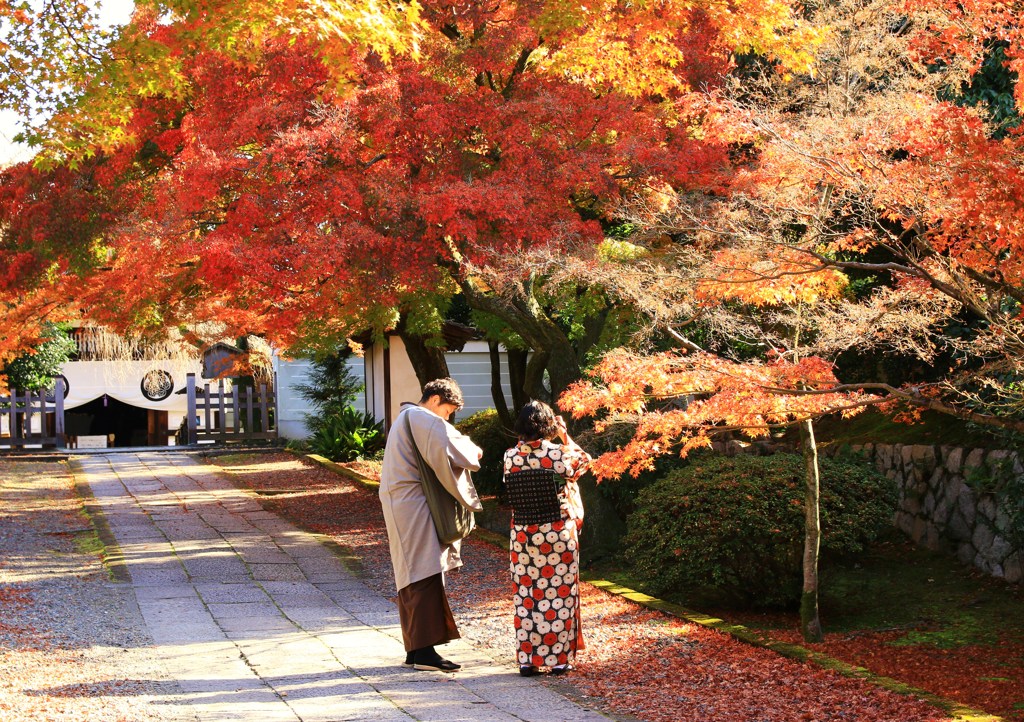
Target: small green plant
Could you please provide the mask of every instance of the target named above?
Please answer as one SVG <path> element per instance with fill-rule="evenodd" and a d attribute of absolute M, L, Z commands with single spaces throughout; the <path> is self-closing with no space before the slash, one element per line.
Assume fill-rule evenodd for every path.
<path fill-rule="evenodd" d="M 715 589 L 730 602 L 751 606 L 788 606 L 799 600 L 804 529 L 804 470 L 801 456 L 790 454 L 724 457 L 710 454 L 693 457 L 687 467 L 671 472 L 640 493 L 623 542 L 626 560 L 635 574 L 659 594 L 691 588 Z M 850 459 L 821 459 L 822 550 L 831 556 L 856 554 L 890 525 L 897 494 L 893 483 L 864 462 Z"/>
<path fill-rule="evenodd" d="M 307 377 L 308 383 L 295 385 L 294 390 L 306 400 L 323 416 L 328 416 L 350 405 L 363 388 L 363 384 L 356 378 L 346 363 L 350 354 L 346 352 L 335 352 L 312 357 Z"/>
<path fill-rule="evenodd" d="M 305 422 L 311 436 L 305 441 L 303 449 L 335 461 L 348 461 L 369 458 L 382 451 L 385 441 L 383 425 L 377 422 L 372 414 L 358 411 L 351 404 L 363 387 L 347 365 L 348 352 L 338 351 L 311 357 L 307 383 L 294 386 L 298 394 L 309 402 L 316 412 L 305 414 Z"/>
<path fill-rule="evenodd" d="M 319 422 L 315 431 L 308 441 L 309 450 L 334 461 L 347 461 L 370 458 L 383 448 L 385 441 L 382 423 L 376 422 L 372 414 L 347 406 L 329 416 L 319 418 Z"/>

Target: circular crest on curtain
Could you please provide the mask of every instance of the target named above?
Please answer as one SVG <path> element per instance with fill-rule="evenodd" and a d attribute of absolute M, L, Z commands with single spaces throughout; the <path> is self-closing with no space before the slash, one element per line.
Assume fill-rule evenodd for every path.
<path fill-rule="evenodd" d="M 174 389 L 174 384 L 173 379 L 170 373 L 164 370 L 158 369 L 154 369 L 146 373 L 142 380 L 140 385 L 143 396 L 151 401 L 161 401 L 169 397 Z"/>
<path fill-rule="evenodd" d="M 45 390 L 45 400 L 50 403 L 55 403 L 55 397 L 56 381 L 58 378 L 62 380 L 64 385 L 63 390 L 63 397 L 67 399 L 70 389 L 70 384 L 67 378 L 64 374 L 58 374 L 53 376 L 50 383 Z"/>

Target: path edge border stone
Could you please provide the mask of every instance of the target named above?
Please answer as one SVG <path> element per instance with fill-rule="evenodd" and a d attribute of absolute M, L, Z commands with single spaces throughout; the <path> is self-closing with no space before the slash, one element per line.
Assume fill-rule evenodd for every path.
<path fill-rule="evenodd" d="M 112 531 L 108 521 L 92 490 L 85 479 L 76 459 L 70 458 L 66 461 L 71 478 L 73 490 L 81 503 L 83 512 L 87 517 L 102 546 L 100 557 L 102 565 L 106 568 L 112 580 L 121 583 L 131 583 L 131 577 L 126 564 L 124 555 Z"/>
<path fill-rule="evenodd" d="M 312 461 L 341 475 L 353 480 L 374 491 L 379 490 L 380 483 L 348 468 L 321 455 L 309 453 L 293 449 L 285 449 L 295 455 L 303 457 Z"/>

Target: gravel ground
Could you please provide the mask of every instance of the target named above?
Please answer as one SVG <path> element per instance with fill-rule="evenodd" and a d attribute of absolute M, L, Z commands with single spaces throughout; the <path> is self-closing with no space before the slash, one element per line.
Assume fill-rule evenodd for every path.
<path fill-rule="evenodd" d="M 577 669 L 568 676 L 543 680 L 566 694 L 614 715 L 653 722 L 792 722 L 798 720 L 837 721 L 936 722 L 950 717 L 915 697 L 885 691 L 863 681 L 846 678 L 813 665 L 783 658 L 770 651 L 741 643 L 726 635 L 684 622 L 583 584 L 581 588 L 582 629 L 588 647 L 577 656 Z M 264 507 L 310 530 L 325 534 L 351 553 L 365 582 L 392 600 L 396 594 L 379 501 L 374 491 L 308 461 L 285 453 L 212 458 L 238 483 L 261 493 Z M 507 554 L 500 536 L 494 545 L 475 533 L 463 545 L 464 568 L 448 577 L 449 598 L 462 635 L 515 675 L 511 599 Z"/>
<path fill-rule="evenodd" d="M 171 691 L 156 662 L 129 584 L 113 582 L 98 558 L 96 538 L 65 463 L 57 462 L 29 462 L 0 459 L 0 696 L 0 717 L 4 722 L 61 720 L 141 722 L 196 719 L 185 709 L 161 703 L 162 697 Z"/>

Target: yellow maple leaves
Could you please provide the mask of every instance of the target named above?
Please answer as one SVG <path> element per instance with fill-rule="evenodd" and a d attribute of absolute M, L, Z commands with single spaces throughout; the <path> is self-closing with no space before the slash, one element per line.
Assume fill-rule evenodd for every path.
<path fill-rule="evenodd" d="M 702 279 L 697 286 L 697 298 L 704 300 L 736 301 L 757 306 L 774 306 L 808 304 L 840 297 L 848 285 L 848 278 L 837 270 L 824 267 L 807 256 L 783 247 L 772 250 L 762 248 L 766 255 L 756 256 L 749 250 L 730 249 L 717 254 L 712 269 L 715 275 Z"/>
<path fill-rule="evenodd" d="M 716 55 L 727 66 L 729 56 L 734 53 L 754 52 L 772 59 L 785 71 L 806 72 L 812 67 L 814 49 L 824 35 L 801 18 L 795 4 L 786 0 L 738 0 L 728 3 L 711 0 L 644 0 L 627 4 L 606 0 L 587 4 L 550 3 L 563 8 L 564 13 L 545 12 L 538 21 L 541 33 L 563 34 L 572 31 L 572 42 L 554 46 L 541 62 L 544 72 L 567 75 L 598 91 L 612 90 L 634 96 L 653 95 L 668 97 L 690 90 L 682 70 L 704 62 Z M 704 44 L 680 43 L 680 37 L 704 35 Z"/>

